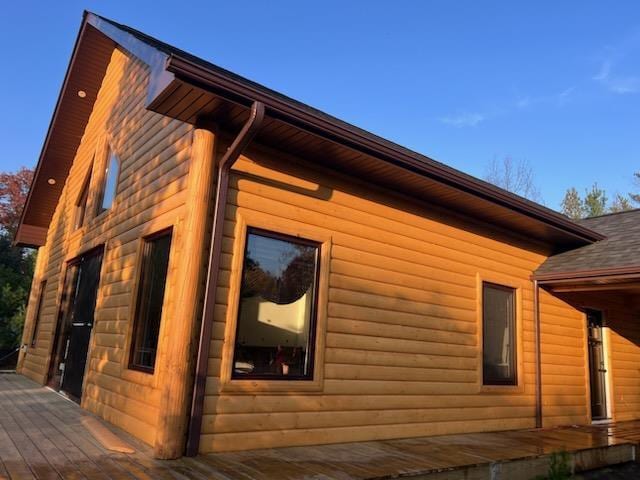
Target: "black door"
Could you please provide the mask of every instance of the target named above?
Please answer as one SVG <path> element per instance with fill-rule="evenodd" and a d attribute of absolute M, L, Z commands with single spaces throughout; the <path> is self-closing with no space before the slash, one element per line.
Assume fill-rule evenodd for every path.
<path fill-rule="evenodd" d="M 102 259 L 102 247 L 80 257 L 69 264 L 67 270 L 59 319 L 59 323 L 56 341 L 56 350 L 50 374 L 50 385 L 59 388 L 77 400 L 81 398 L 83 381 L 91 333 L 94 321 L 94 313 Z"/>
<path fill-rule="evenodd" d="M 603 329 L 602 312 L 593 310 L 587 310 L 588 334 L 589 360 L 590 376 L 591 410 L 593 420 L 598 420 L 607 418 L 606 390 L 606 380 L 605 355 L 603 341 Z"/>

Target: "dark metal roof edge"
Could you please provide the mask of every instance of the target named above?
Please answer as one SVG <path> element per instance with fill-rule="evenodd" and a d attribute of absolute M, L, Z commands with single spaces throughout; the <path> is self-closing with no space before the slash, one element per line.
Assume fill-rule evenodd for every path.
<path fill-rule="evenodd" d="M 68 65 L 58 96 L 43 144 L 27 195 L 27 198 L 23 206 L 18 226 L 14 235 L 12 244 L 16 246 L 34 247 L 36 246 L 26 243 L 20 242 L 20 228 L 23 224 L 25 216 L 31 202 L 34 187 L 37 179 L 50 141 L 53 128 L 60 112 L 60 107 L 70 76 L 75 61 L 79 46 L 85 30 L 88 11 L 84 9 L 82 19 L 74 45 L 71 58 Z"/>
<path fill-rule="evenodd" d="M 167 69 L 183 80 L 230 91 L 235 99 L 241 97 L 248 106 L 254 99 L 263 102 L 267 107 L 269 115 L 298 125 L 306 126 L 317 133 L 324 132 L 330 139 L 365 151 L 420 174 L 427 175 L 439 181 L 536 219 L 583 241 L 592 242 L 605 239 L 604 235 L 581 225 L 554 211 L 530 201 L 415 152 L 354 126 L 325 114 L 296 101 L 287 101 L 286 97 L 280 95 L 265 88 L 256 88 L 251 81 L 244 82 L 235 75 L 226 75 L 224 69 L 210 69 L 174 54 L 168 58 Z"/>
<path fill-rule="evenodd" d="M 151 73 L 150 86 L 147 107 L 151 105 L 175 76 L 183 80 L 221 90 L 231 95 L 233 101 L 244 104 L 248 107 L 256 100 L 264 103 L 270 116 L 277 118 L 333 141 L 370 154 L 401 167 L 437 180 L 443 183 L 540 221 L 581 241 L 590 243 L 607 238 L 602 234 L 583 226 L 556 212 L 406 148 L 336 118 L 203 60 L 199 63 L 176 52 L 168 53 L 152 44 L 153 38 L 85 10 L 73 52 L 48 130 L 38 164 L 21 217 L 21 225 L 30 202 L 34 184 L 43 158 L 46 151 L 53 126 L 59 113 L 59 108 L 76 56 L 84 30 L 88 24 L 96 28 L 117 44 L 149 65 Z M 146 48 L 140 49 L 140 44 L 144 44 Z"/>
<path fill-rule="evenodd" d="M 544 273 L 538 274 L 534 273 L 530 278 L 534 280 L 538 280 L 541 284 L 547 282 L 566 280 L 593 279 L 600 277 L 625 276 L 634 275 L 640 276 L 640 265 L 631 265 L 633 266 L 616 267 L 582 270 Z"/>

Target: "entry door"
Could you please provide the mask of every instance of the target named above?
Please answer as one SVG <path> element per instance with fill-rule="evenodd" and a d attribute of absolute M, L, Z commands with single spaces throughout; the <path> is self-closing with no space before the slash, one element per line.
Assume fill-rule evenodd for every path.
<path fill-rule="evenodd" d="M 83 380 L 92 328 L 94 323 L 94 315 L 102 258 L 102 248 L 84 255 L 73 261 L 68 265 L 66 275 L 56 341 L 56 350 L 50 373 L 50 383 L 53 387 L 58 388 L 77 400 L 81 398 Z"/>
<path fill-rule="evenodd" d="M 589 362 L 590 374 L 591 410 L 593 420 L 598 420 L 607 418 L 606 390 L 606 380 L 605 353 L 603 341 L 603 329 L 602 312 L 593 310 L 587 310 Z"/>

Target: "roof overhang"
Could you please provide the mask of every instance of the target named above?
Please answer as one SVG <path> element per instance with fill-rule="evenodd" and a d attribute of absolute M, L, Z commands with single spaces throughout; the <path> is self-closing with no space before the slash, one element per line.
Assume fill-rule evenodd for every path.
<path fill-rule="evenodd" d="M 558 293 L 571 292 L 608 291 L 608 290 L 640 292 L 640 265 L 631 266 L 562 272 L 558 272 L 542 274 L 533 274 L 532 279 L 537 281 L 539 285 Z"/>
<path fill-rule="evenodd" d="M 326 167 L 393 190 L 420 201 L 425 201 L 528 242 L 547 253 L 555 253 L 601 240 L 604 236 L 572 221 L 565 216 L 360 129 L 129 28 L 86 12 L 40 158 L 15 242 L 27 246 L 44 245 L 46 233 L 95 100 L 113 49 L 117 46 L 136 56 L 149 66 L 150 76 L 147 105 L 150 110 L 192 124 L 204 118 L 214 121 L 224 130 L 237 131 L 248 117 L 250 105 L 257 100 L 265 105 L 266 120 L 256 142 L 292 153 Z M 79 98 L 76 92 L 81 89 L 87 93 L 85 98 Z M 56 179 L 55 186 L 47 184 L 48 177 Z"/>

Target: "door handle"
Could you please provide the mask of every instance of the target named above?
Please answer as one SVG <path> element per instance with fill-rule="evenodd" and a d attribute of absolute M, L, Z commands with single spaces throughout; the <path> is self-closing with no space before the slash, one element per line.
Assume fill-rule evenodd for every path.
<path fill-rule="evenodd" d="M 72 323 L 72 326 L 75 327 L 91 326 L 91 324 L 90 323 L 76 322 L 77 323 Z"/>

